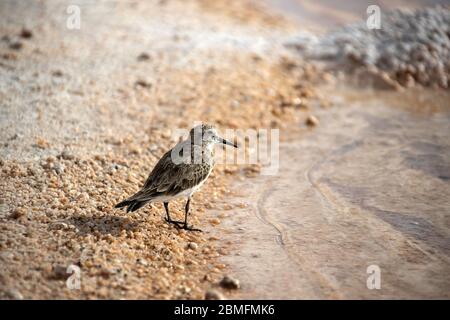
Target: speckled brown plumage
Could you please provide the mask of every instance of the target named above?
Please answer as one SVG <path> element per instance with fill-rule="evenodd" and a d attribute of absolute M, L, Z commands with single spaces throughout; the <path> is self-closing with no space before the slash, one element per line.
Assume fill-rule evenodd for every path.
<path fill-rule="evenodd" d="M 187 215 L 189 208 L 190 197 L 204 182 L 208 177 L 214 166 L 214 143 L 222 143 L 237 146 L 219 137 L 213 127 L 208 125 L 202 125 L 192 129 L 187 140 L 181 142 L 163 155 L 149 175 L 142 189 L 129 198 L 117 204 L 115 208 L 127 207 L 127 212 L 132 212 L 151 202 L 164 202 L 167 215 L 167 221 L 179 226 L 184 223 L 171 220 L 168 208 L 168 202 L 173 199 L 185 196 L 187 199 L 184 228 L 188 228 L 187 223 Z"/>

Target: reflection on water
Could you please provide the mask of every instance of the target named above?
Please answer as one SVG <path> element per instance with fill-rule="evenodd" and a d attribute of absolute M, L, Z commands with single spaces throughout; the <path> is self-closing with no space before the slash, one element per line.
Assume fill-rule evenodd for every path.
<path fill-rule="evenodd" d="M 417 298 L 450 297 L 450 138 L 450 111 L 448 106 L 449 96 L 437 97 L 432 93 L 383 94 L 383 97 L 369 94 L 348 94 L 344 91 L 336 95 L 336 107 L 320 112 L 321 125 L 311 132 L 295 134 L 280 145 L 280 174 L 273 177 L 261 177 L 240 183 L 235 189 L 244 190 L 241 196 L 231 201 L 246 201 L 249 207 L 235 210 L 222 228 L 231 232 L 230 237 L 240 254 L 224 258 L 243 283 L 242 297 L 273 298 Z M 382 290 L 368 290 L 366 286 L 366 268 L 373 263 L 381 267 L 382 276 Z M 418 109 L 438 112 L 413 112 Z M 434 104 L 421 107 L 424 101 Z"/>

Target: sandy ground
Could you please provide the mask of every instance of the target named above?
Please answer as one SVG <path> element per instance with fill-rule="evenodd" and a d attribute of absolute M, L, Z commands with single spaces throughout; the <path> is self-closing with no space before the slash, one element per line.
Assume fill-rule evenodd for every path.
<path fill-rule="evenodd" d="M 2 1 L 0 5 L 0 55 L 0 102 L 0 157 L 0 297 L 13 299 L 78 298 L 202 298 L 229 270 L 217 258 L 227 253 L 227 242 L 214 232 L 188 233 L 169 227 L 163 220 L 162 205 L 150 206 L 131 216 L 113 208 L 114 204 L 138 189 L 159 157 L 176 142 L 174 128 L 190 128 L 195 121 L 204 121 L 222 128 L 282 128 L 292 120 L 303 121 L 308 115 L 302 108 L 284 107 L 300 96 L 306 101 L 315 94 L 306 83 L 316 75 L 314 68 L 293 62 L 279 50 L 281 34 L 289 34 L 293 25 L 280 17 L 267 14 L 264 9 L 244 1 L 215 1 L 103 2 L 77 1 L 81 11 L 81 30 L 66 28 L 68 1 Z M 194 197 L 192 223 L 204 229 L 221 222 L 214 212 L 206 216 L 204 212 L 215 208 L 215 201 L 230 193 L 227 181 L 255 173 L 259 168 L 223 167 L 217 168 L 201 192 Z M 67 268 L 70 264 L 80 268 L 81 289 L 69 289 L 66 284 Z M 171 203 L 172 212 L 180 219 L 184 202 Z"/>
<path fill-rule="evenodd" d="M 283 45 L 308 29 L 252 1 L 195 0 L 127 1 L 76 1 L 81 10 L 81 29 L 68 29 L 66 8 L 74 1 L 9 1 L 0 1 L 0 298 L 7 299 L 175 299 L 202 299 L 213 289 L 230 298 L 421 298 L 448 297 L 449 277 L 447 174 L 448 96 L 439 91 L 417 95 L 411 89 L 400 92 L 371 91 L 368 105 L 364 90 L 349 94 L 339 88 L 346 79 L 323 72 Z M 197 120 L 213 124 L 220 128 L 280 128 L 281 165 L 278 176 L 261 177 L 260 166 L 219 165 L 193 200 L 191 222 L 205 231 L 201 233 L 186 232 L 165 224 L 163 207 L 157 203 L 130 215 L 113 208 L 114 204 L 137 191 L 160 156 L 178 141 L 176 128 L 189 129 Z M 381 265 L 383 290 L 366 290 L 367 263 Z M 67 288 L 68 266 L 80 269 L 80 289 Z M 229 290 L 218 285 L 226 274 L 240 280 L 240 290 Z M 183 215 L 184 201 L 171 202 L 171 210 L 179 220 Z M 315 127 L 305 124 L 312 114 L 319 120 Z M 389 170 L 377 167 L 387 156 Z M 362 140 L 353 147 L 348 145 L 356 136 Z M 314 13 L 317 7 L 308 2 L 307 7 Z M 420 113 L 422 118 L 413 117 L 411 109 Z M 346 21 L 347 17 L 337 14 L 337 21 Z M 376 139 L 381 132 L 388 141 Z M 403 141 L 417 141 L 404 147 Z"/>

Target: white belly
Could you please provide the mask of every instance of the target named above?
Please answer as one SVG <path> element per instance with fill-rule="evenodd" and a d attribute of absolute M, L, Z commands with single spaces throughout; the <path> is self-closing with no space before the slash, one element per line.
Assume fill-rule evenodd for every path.
<path fill-rule="evenodd" d="M 200 189 L 209 176 L 209 173 L 208 176 L 202 181 L 197 185 L 191 188 L 184 190 L 181 192 L 177 194 L 172 196 L 168 196 L 162 195 L 155 198 L 150 201 L 151 203 L 154 202 L 166 202 L 180 198 L 190 198 L 194 193 Z"/>

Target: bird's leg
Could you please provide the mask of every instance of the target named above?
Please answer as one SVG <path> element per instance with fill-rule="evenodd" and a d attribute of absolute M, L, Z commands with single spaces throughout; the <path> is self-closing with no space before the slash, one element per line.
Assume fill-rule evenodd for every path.
<path fill-rule="evenodd" d="M 180 221 L 175 221 L 170 218 L 168 202 L 164 202 L 164 207 L 167 215 L 166 220 L 168 223 L 172 223 L 176 225 L 178 227 L 182 227 L 179 225 L 184 224 Z"/>
<path fill-rule="evenodd" d="M 189 213 L 190 197 L 189 197 L 186 204 L 185 209 L 185 219 L 183 229 L 191 231 L 199 231 L 201 232 L 202 230 L 191 227 L 193 226 L 188 226 L 187 219 Z"/>

